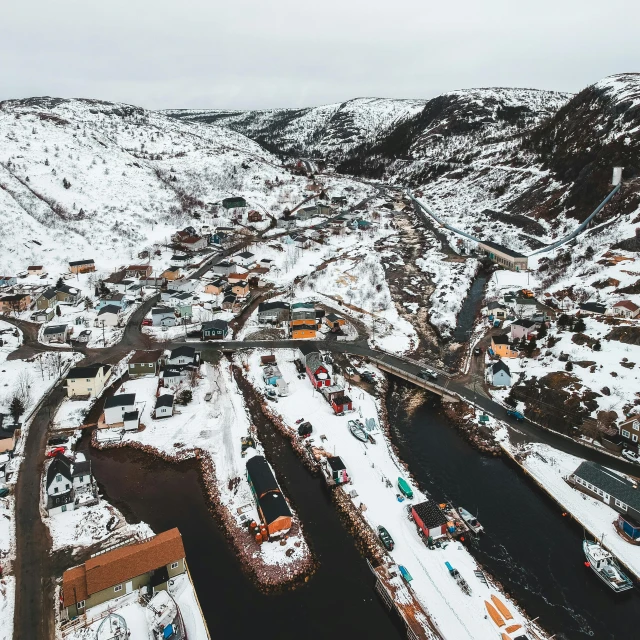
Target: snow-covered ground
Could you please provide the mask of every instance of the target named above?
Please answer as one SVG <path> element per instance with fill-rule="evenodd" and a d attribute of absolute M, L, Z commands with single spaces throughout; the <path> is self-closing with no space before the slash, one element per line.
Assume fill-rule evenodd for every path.
<path fill-rule="evenodd" d="M 145 428 L 138 432 L 123 434 L 122 442 L 145 446 L 171 459 L 184 459 L 194 457 L 198 449 L 210 458 L 215 477 L 205 478 L 205 482 L 216 482 L 213 493 L 217 494 L 229 522 L 236 530 L 242 550 L 256 561 L 256 566 L 250 567 L 259 573 L 263 567 L 280 568 L 284 575 L 295 575 L 296 566 L 309 557 L 310 552 L 299 526 L 291 532 L 284 547 L 277 543 L 256 544 L 244 523 L 259 520 L 256 506 L 246 476 L 246 460 L 262 450 L 252 429 L 243 400 L 227 365 L 223 363 L 216 366 L 204 363 L 196 385 L 192 387 L 185 381 L 175 389 L 160 390 L 179 393 L 182 389 L 190 388 L 194 398 L 187 406 L 176 405 L 173 416 L 161 419 L 152 418 L 159 378 L 151 376 L 127 380 L 117 393 L 135 393 L 140 413 L 140 422 Z M 249 449 L 245 458 L 241 453 L 241 437 L 253 436 L 259 449 Z M 99 442 L 111 437 L 120 438 L 121 429 L 102 429 L 96 434 Z M 204 398 L 209 392 L 213 397 L 208 401 Z"/>
<path fill-rule="evenodd" d="M 410 588 L 446 638 L 492 639 L 498 637 L 499 630 L 488 617 L 485 602 L 492 594 L 500 596 L 514 615 L 514 623 L 525 624 L 524 614 L 491 584 L 485 585 L 473 574 L 478 565 L 462 544 L 451 540 L 444 548 L 429 551 L 417 533 L 415 524 L 407 519 L 407 501 L 398 502 L 397 480 L 400 476 L 408 480 L 385 435 L 378 429 L 375 433 L 376 445 L 364 444 L 352 437 L 347 427 L 347 421 L 352 418 L 365 419 L 373 418 L 378 424 L 378 406 L 375 398 L 358 387 L 348 393 L 354 401 L 354 414 L 336 417 L 328 403 L 311 385 L 307 378 L 298 379 L 293 360 L 297 356 L 295 350 L 276 350 L 278 366 L 289 386 L 290 395 L 271 405 L 273 411 L 280 415 L 289 428 L 296 429 L 296 421 L 302 418 L 311 423 L 314 430 L 311 437 L 317 445 L 342 458 L 353 481 L 344 488 L 373 530 L 380 524 L 386 527 L 397 545 L 390 555 L 395 563 L 404 565 L 413 577 Z M 267 353 L 256 350 L 248 358 L 249 370 L 247 375 L 256 389 L 265 389 L 261 376 L 260 355 Z M 471 596 L 465 595 L 451 577 L 445 565 L 447 560 L 458 570 L 472 588 Z M 426 496 L 413 486 L 415 505 L 425 500 Z"/>
<path fill-rule="evenodd" d="M 558 503 L 596 537 L 601 540 L 604 534 L 602 543 L 634 573 L 636 578 L 640 578 L 640 547 L 631 544 L 622 539 L 616 531 L 613 523 L 617 520 L 618 515 L 616 511 L 607 505 L 571 487 L 565 480 L 584 460 L 545 445 L 536 443 L 528 445 L 524 449 L 506 445 L 511 453 L 525 453 L 521 465 L 532 477 L 548 491 Z M 614 470 L 611 474 L 618 474 Z"/>
<path fill-rule="evenodd" d="M 124 618 L 129 634 L 127 638 L 134 640 L 146 640 L 151 637 L 146 607 L 140 603 L 137 591 L 86 610 L 87 622 L 86 626 L 77 628 L 65 633 L 65 640 L 93 640 L 106 614 L 110 611 Z M 190 640 L 209 640 L 209 635 L 198 604 L 196 592 L 188 574 L 183 574 L 172 579 L 169 589 L 169 593 L 176 602 L 185 626 L 186 634 Z"/>

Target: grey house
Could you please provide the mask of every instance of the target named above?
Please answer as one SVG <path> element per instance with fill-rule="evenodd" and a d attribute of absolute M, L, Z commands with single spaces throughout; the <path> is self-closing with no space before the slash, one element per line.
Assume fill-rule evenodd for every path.
<path fill-rule="evenodd" d="M 264 302 L 259 304 L 258 311 L 258 321 L 262 323 L 278 323 L 288 321 L 290 316 L 290 304 L 282 301 L 276 301 L 274 302 Z"/>
<path fill-rule="evenodd" d="M 52 343 L 65 343 L 67 340 L 70 332 L 70 328 L 66 325 L 56 325 L 54 326 L 49 326 L 44 328 L 42 338 L 43 342 Z"/>
<path fill-rule="evenodd" d="M 491 372 L 492 376 L 492 385 L 498 387 L 506 387 L 511 386 L 511 376 L 509 368 L 502 360 L 499 360 L 493 364 Z"/>

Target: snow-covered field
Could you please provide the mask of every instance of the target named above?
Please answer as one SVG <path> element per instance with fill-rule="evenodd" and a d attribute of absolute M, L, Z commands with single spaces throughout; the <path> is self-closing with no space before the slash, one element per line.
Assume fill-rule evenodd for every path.
<path fill-rule="evenodd" d="M 617 534 L 613 524 L 617 519 L 618 513 L 607 505 L 573 488 L 563 479 L 571 474 L 584 460 L 542 444 L 530 444 L 523 450 L 507 445 L 512 454 L 526 452 L 521 466 L 556 499 L 563 509 L 570 513 L 599 540 L 604 535 L 603 544 L 635 574 L 636 578 L 640 578 L 640 547 L 628 543 Z M 615 470 L 610 472 L 616 474 Z"/>
<path fill-rule="evenodd" d="M 201 377 L 191 389 L 194 398 L 187 406 L 176 405 L 173 416 L 161 419 L 152 418 L 158 378 L 151 376 L 127 380 L 121 387 L 118 393 L 136 393 L 136 403 L 141 403 L 140 422 L 145 428 L 135 433 L 126 433 L 122 438 L 123 443 L 137 443 L 172 459 L 184 459 L 194 457 L 198 449 L 211 459 L 215 477 L 205 479 L 216 484 L 215 491 L 229 520 L 236 528 L 245 552 L 256 561 L 256 566 L 251 568 L 259 572 L 262 567 L 279 567 L 285 575 L 295 575 L 295 567 L 309 556 L 310 551 L 300 530 L 292 532 L 284 546 L 277 543 L 258 545 L 248 533 L 245 522 L 260 521 L 246 476 L 246 460 L 257 452 L 250 449 L 245 458 L 241 454 L 241 437 L 254 436 L 260 453 L 260 444 L 252 430 L 243 400 L 227 366 L 223 363 L 217 366 L 206 364 L 201 367 Z M 114 429 L 102 429 L 97 434 L 98 441 L 104 441 Z M 177 392 L 189 386 L 186 382 L 171 391 Z M 207 393 L 212 394 L 211 401 L 204 400 Z"/>
<path fill-rule="evenodd" d="M 452 541 L 443 548 L 429 551 L 417 533 L 415 524 L 407 519 L 407 502 L 398 503 L 396 483 L 399 476 L 408 480 L 385 435 L 379 429 L 375 433 L 376 445 L 364 444 L 354 438 L 347 429 L 347 421 L 352 418 L 366 419 L 373 418 L 378 424 L 378 404 L 375 398 L 358 387 L 348 394 L 354 399 L 354 415 L 336 416 L 328 403 L 311 385 L 307 378 L 299 380 L 292 360 L 297 356 L 295 350 L 276 350 L 278 366 L 289 386 L 290 394 L 271 407 L 292 430 L 296 429 L 296 421 L 302 418 L 311 423 L 314 430 L 311 437 L 315 443 L 343 459 L 353 483 L 345 486 L 345 490 L 371 527 L 385 526 L 396 543 L 395 549 L 390 554 L 394 562 L 405 566 L 413 577 L 410 588 L 446 638 L 492 639 L 498 637 L 499 630 L 488 617 L 484 602 L 493 594 L 499 595 L 507 603 L 515 618 L 514 623 L 525 624 L 524 615 L 491 584 L 485 585 L 473 574 L 478 565 L 461 543 Z M 258 390 L 265 389 L 261 377 L 260 358 L 261 352 L 257 349 L 249 357 L 249 379 Z M 472 588 L 471 596 L 465 595 L 451 577 L 445 565 L 447 560 L 458 570 Z M 420 503 L 427 498 L 413 485 L 414 496 L 413 503 Z M 320 435 L 326 436 L 326 441 L 321 441 Z"/>

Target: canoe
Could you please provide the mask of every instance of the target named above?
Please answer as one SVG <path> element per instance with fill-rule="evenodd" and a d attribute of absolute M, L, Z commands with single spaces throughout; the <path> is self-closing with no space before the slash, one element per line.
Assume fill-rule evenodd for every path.
<path fill-rule="evenodd" d="M 489 602 L 485 600 L 485 605 L 489 615 L 497 626 L 501 627 L 505 625 L 505 621 L 493 605 Z"/>
<path fill-rule="evenodd" d="M 504 618 L 506 621 L 514 619 L 511 613 L 504 603 L 494 594 L 492 594 L 491 599 L 496 607 Z"/>
<path fill-rule="evenodd" d="M 398 487 L 401 493 L 408 498 L 411 499 L 413 498 L 413 492 L 411 488 L 407 482 L 403 478 L 399 477 L 398 480 Z"/>
<path fill-rule="evenodd" d="M 515 625 L 511 625 L 505 629 L 505 632 L 510 633 L 512 633 L 522 628 L 523 627 L 519 624 L 513 624 Z"/>

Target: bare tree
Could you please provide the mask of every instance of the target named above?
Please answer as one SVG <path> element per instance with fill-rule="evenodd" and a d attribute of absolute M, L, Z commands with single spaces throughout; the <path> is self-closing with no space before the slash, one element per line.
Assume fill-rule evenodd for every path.
<path fill-rule="evenodd" d="M 14 388 L 14 395 L 20 399 L 25 407 L 30 404 L 32 397 L 31 387 L 33 383 L 33 378 L 31 374 L 28 370 L 23 370 L 18 376 Z"/>

